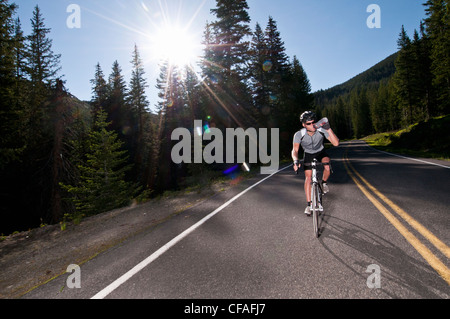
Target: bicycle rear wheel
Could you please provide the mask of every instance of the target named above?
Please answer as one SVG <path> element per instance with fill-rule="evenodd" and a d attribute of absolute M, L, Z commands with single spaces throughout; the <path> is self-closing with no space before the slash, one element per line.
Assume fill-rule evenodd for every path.
<path fill-rule="evenodd" d="M 319 199 L 319 192 L 318 185 L 313 184 L 312 189 L 312 196 L 311 200 L 312 200 L 313 219 L 313 228 L 315 237 L 318 238 L 319 236 L 319 217 L 318 219 L 319 211 L 319 207 L 318 203 Z"/>

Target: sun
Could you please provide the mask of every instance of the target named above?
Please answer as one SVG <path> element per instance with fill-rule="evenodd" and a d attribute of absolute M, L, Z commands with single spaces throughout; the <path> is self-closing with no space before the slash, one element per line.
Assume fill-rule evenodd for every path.
<path fill-rule="evenodd" d="M 158 62 L 162 62 L 167 61 L 169 64 L 181 67 L 194 65 L 197 61 L 199 56 L 199 46 L 198 41 L 194 37 L 187 29 L 174 25 L 167 25 L 157 31 L 155 35 L 151 39 L 151 53 Z"/>

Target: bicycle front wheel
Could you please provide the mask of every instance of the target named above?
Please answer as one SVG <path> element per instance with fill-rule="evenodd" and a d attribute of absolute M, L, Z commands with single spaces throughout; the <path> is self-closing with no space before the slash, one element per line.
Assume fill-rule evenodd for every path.
<path fill-rule="evenodd" d="M 319 207 L 318 203 L 319 199 L 319 192 L 318 185 L 313 185 L 312 188 L 312 196 L 311 201 L 312 199 L 312 203 L 313 217 L 313 228 L 315 237 L 318 238 L 319 236 L 319 217 L 318 219 L 319 211 Z"/>

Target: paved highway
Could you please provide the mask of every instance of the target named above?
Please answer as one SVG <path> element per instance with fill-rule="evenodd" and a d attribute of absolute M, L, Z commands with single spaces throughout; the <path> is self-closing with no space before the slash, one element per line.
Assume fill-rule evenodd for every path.
<path fill-rule="evenodd" d="M 57 278 L 27 294 L 23 298 L 103 298 L 236 299 L 248 299 L 371 298 L 375 299 L 396 298 L 450 298 L 449 246 L 450 238 L 450 166 L 448 162 L 432 160 L 418 161 L 376 151 L 359 142 L 349 142 L 330 150 L 334 173 L 330 180 L 330 193 L 323 198 L 325 211 L 321 220 L 321 235 L 319 239 L 313 237 L 312 220 L 304 215 L 305 201 L 303 188 L 304 176 L 294 174 L 290 167 L 271 176 L 258 177 L 198 205 L 159 226 L 135 237 L 103 253 L 81 266 L 80 279 L 81 288 L 68 289 L 67 282 L 70 274 Z"/>

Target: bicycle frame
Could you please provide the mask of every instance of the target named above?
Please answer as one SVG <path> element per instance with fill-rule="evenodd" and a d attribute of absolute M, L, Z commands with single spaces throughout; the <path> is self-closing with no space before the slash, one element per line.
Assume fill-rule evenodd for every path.
<path fill-rule="evenodd" d="M 313 225 L 315 236 L 318 238 L 320 234 L 319 231 L 319 219 L 318 217 L 320 209 L 322 205 L 322 197 L 323 193 L 322 186 L 318 177 L 317 168 L 318 164 L 324 165 L 320 163 L 314 158 L 311 164 L 312 170 L 311 193 L 311 204 L 313 219 Z M 296 174 L 300 173 L 297 169 Z"/>
<path fill-rule="evenodd" d="M 320 233 L 319 232 L 319 220 L 318 216 L 320 211 L 319 206 L 322 202 L 322 187 L 318 177 L 317 171 L 317 167 L 319 163 L 315 158 L 311 163 L 312 167 L 312 175 L 311 198 L 311 206 L 313 213 L 313 226 L 315 237 L 319 237 Z"/>

